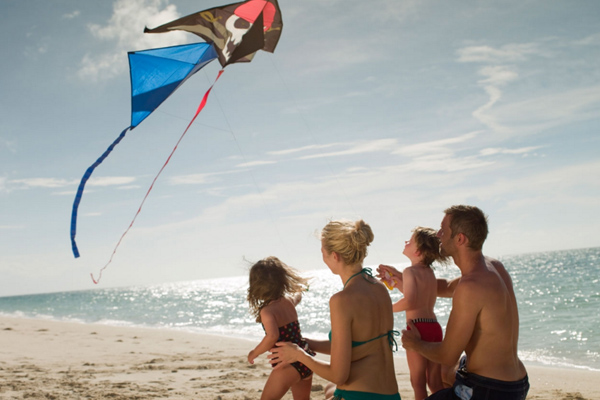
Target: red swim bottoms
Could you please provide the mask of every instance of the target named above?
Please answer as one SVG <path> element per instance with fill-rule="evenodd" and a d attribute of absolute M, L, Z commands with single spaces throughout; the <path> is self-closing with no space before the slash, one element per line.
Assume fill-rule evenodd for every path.
<path fill-rule="evenodd" d="M 418 330 L 421 335 L 421 340 L 428 342 L 441 342 L 443 339 L 443 334 L 442 329 L 439 323 L 434 319 L 419 318 L 411 320 Z M 410 330 L 410 327 L 407 326 L 407 329 Z"/>

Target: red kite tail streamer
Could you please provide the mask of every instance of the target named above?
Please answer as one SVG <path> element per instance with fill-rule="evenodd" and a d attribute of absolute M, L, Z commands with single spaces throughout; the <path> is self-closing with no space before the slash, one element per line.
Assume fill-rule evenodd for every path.
<path fill-rule="evenodd" d="M 165 162 L 152 182 L 137 211 L 130 224 L 120 238 L 114 249 L 108 262 L 99 270 L 98 279 L 95 279 L 93 273 L 90 273 L 92 279 L 95 284 L 99 283 L 102 276 L 102 272 L 106 269 L 111 262 L 115 254 L 123 239 L 133 225 L 137 217 L 140 213 L 147 198 L 153 188 L 155 183 L 169 162 L 171 158 L 177 149 L 180 143 L 195 120 L 206 104 L 209 95 L 213 87 L 224 71 L 222 68 L 213 83 L 204 95 L 202 100 L 194 116 L 181 136 Z"/>

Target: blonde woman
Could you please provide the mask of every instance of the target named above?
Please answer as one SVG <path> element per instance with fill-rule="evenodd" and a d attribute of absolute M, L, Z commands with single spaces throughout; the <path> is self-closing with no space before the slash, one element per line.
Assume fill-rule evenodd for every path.
<path fill-rule="evenodd" d="M 330 354 L 330 362 L 316 359 L 296 344 L 279 341 L 269 357 L 272 364 L 279 363 L 275 369 L 294 362 L 301 362 L 318 375 L 336 385 L 333 400 L 356 400 L 400 400 L 395 374 L 393 359 L 394 335 L 399 333 L 393 330 L 393 315 L 391 299 L 385 286 L 371 275 L 370 269 L 363 269 L 363 262 L 367 254 L 367 249 L 374 237 L 371 227 L 363 221 L 331 221 L 321 231 L 322 255 L 325 263 L 334 274 L 339 276 L 344 288 L 330 298 L 331 327 L 330 340 L 307 340 L 310 348 L 319 353 Z M 331 399 L 331 393 L 326 391 L 326 396 Z"/>

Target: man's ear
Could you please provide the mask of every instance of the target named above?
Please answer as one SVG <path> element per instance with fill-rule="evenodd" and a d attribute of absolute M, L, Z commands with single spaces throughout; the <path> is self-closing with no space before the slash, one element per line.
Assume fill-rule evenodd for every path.
<path fill-rule="evenodd" d="M 469 240 L 467 236 L 466 235 L 462 233 L 459 233 L 456 235 L 457 239 L 457 244 L 460 245 L 468 245 Z"/>

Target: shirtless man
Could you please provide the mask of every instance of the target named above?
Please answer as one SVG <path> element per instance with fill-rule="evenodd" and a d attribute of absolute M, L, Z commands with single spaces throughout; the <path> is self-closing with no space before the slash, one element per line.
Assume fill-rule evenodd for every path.
<path fill-rule="evenodd" d="M 443 341 L 438 343 L 422 341 L 417 329 L 409 322 L 410 330 L 403 330 L 402 344 L 405 349 L 416 351 L 432 361 L 447 365 L 455 365 L 464 350 L 466 356 L 461 359 L 453 386 L 435 393 L 427 399 L 446 399 L 475 400 L 481 399 L 498 400 L 525 400 L 529 387 L 527 372 L 517 354 L 517 346 L 519 331 L 519 320 L 517 304 L 510 276 L 499 261 L 482 255 L 482 246 L 488 234 L 487 219 L 483 212 L 476 207 L 460 205 L 447 208 L 438 235 L 441 241 L 440 253 L 450 255 L 461 271 L 461 277 L 450 281 L 438 278 L 438 297 L 452 297 L 452 307 Z"/>

